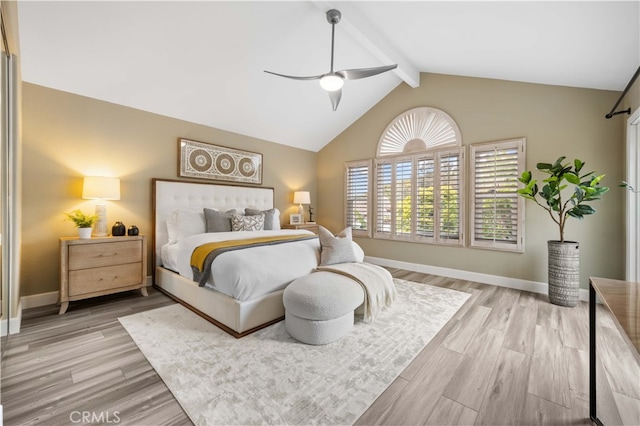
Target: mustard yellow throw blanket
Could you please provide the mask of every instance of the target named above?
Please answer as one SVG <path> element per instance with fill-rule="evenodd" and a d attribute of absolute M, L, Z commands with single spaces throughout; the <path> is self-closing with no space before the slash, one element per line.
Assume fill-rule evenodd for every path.
<path fill-rule="evenodd" d="M 262 237 L 238 240 L 231 240 L 207 243 L 196 247 L 191 256 L 190 264 L 193 271 L 193 280 L 198 282 L 200 287 L 204 286 L 211 273 L 211 265 L 217 256 L 226 252 L 251 247 L 271 245 L 319 238 L 315 235 L 301 234 L 293 235 Z"/>

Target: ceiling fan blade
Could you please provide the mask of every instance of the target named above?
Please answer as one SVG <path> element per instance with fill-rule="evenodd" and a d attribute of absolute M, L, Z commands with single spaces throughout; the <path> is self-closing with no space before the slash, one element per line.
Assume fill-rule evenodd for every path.
<path fill-rule="evenodd" d="M 355 69 L 338 71 L 335 73 L 340 75 L 344 78 L 348 80 L 352 80 L 364 78 L 372 76 L 386 72 L 397 68 L 397 64 L 392 65 L 368 68 Z"/>
<path fill-rule="evenodd" d="M 343 90 L 339 89 L 337 90 L 328 92 L 332 104 L 333 110 L 334 111 L 336 111 L 341 98 L 342 91 Z"/>
<path fill-rule="evenodd" d="M 267 73 L 286 78 L 297 80 L 315 80 L 319 79 L 324 75 L 310 76 L 293 76 L 281 74 L 269 71 L 264 70 L 265 73 Z"/>

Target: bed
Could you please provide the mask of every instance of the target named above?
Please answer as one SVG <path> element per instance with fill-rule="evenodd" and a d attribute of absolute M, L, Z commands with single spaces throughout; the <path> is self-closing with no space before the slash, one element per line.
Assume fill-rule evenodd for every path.
<path fill-rule="evenodd" d="M 192 230 L 184 233 L 188 236 L 170 242 L 170 233 L 176 233 L 168 223 L 179 212 L 185 212 L 186 217 L 202 212 L 204 208 L 225 212 L 234 209 L 240 214 L 246 208 L 265 212 L 274 208 L 274 188 L 253 187 L 157 179 L 152 179 L 152 187 L 154 232 L 153 241 L 154 283 L 155 287 L 234 336 L 241 337 L 283 319 L 285 314 L 282 299 L 284 287 L 294 279 L 312 272 L 318 264 L 320 245 L 314 234 L 304 230 L 285 230 L 212 233 L 199 234 Z M 210 279 L 202 287 L 194 279 L 186 262 L 194 248 L 205 242 L 273 234 L 300 234 L 300 241 L 272 246 L 262 246 L 232 251 L 220 255 L 213 261 Z M 255 271 L 238 278 L 230 278 L 231 270 Z M 235 288 L 235 282 L 251 281 L 247 287 Z M 184 226 L 197 222 L 198 218 L 183 222 Z M 261 290 L 256 291 L 255 286 L 260 286 Z"/>

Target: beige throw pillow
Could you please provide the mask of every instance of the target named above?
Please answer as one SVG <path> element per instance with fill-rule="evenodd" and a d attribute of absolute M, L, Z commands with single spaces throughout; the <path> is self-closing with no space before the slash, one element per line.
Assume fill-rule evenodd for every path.
<path fill-rule="evenodd" d="M 351 227 L 346 228 L 334 236 L 330 231 L 319 225 L 319 236 L 321 247 L 320 266 L 325 266 L 335 264 L 343 263 L 358 262 L 353 248 Z"/>

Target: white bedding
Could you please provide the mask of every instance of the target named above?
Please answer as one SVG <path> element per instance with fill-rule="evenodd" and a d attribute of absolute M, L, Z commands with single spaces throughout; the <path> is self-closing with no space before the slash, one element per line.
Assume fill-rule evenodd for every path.
<path fill-rule="evenodd" d="M 275 245 L 254 247 L 222 253 L 212 263 L 212 272 L 206 286 L 241 301 L 248 300 L 282 289 L 293 280 L 311 273 L 318 266 L 320 257 L 320 245 L 318 239 L 307 240 Z M 265 236 L 303 234 L 313 235 L 310 231 L 300 230 L 279 230 L 271 231 L 224 232 L 198 234 L 187 237 L 177 243 L 164 245 L 161 252 L 164 267 L 172 270 L 189 279 L 194 279 L 190 263 L 191 254 L 196 247 L 205 243 L 212 242 L 245 239 Z M 354 250 L 359 261 L 364 260 L 364 251 L 354 242 Z"/>

